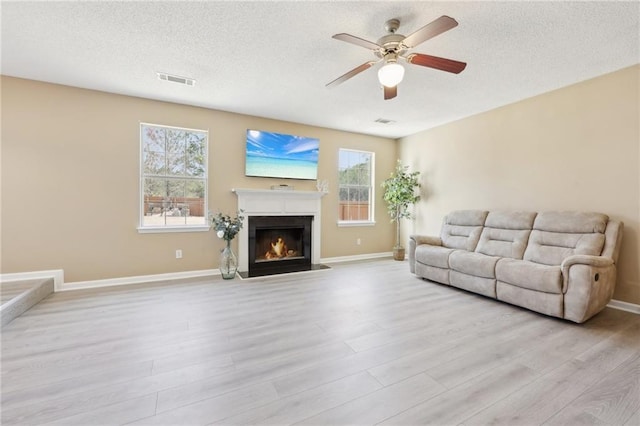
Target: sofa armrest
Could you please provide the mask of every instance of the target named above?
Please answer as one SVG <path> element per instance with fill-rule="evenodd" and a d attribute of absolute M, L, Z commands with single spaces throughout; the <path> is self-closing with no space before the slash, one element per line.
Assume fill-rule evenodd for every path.
<path fill-rule="evenodd" d="M 609 257 L 582 255 L 575 255 L 566 258 L 561 265 L 563 280 L 564 306 L 564 317 L 578 323 L 583 322 L 603 309 L 610 302 L 615 288 L 617 272 L 613 259 Z"/>
<path fill-rule="evenodd" d="M 582 255 L 574 255 L 566 258 L 562 261 L 561 267 L 563 275 L 567 275 L 570 267 L 577 264 L 586 265 L 597 267 L 606 267 L 612 265 L 614 263 L 612 258 L 600 256 Z"/>
<path fill-rule="evenodd" d="M 425 244 L 437 246 L 442 246 L 442 240 L 440 237 L 421 235 L 411 235 L 409 240 L 413 240 L 416 244 L 416 245 Z"/>
<path fill-rule="evenodd" d="M 408 255 L 410 270 L 411 273 L 415 273 L 415 252 L 418 245 L 424 244 L 442 246 L 442 241 L 439 237 L 418 235 L 411 235 L 409 238 L 409 246 Z"/>

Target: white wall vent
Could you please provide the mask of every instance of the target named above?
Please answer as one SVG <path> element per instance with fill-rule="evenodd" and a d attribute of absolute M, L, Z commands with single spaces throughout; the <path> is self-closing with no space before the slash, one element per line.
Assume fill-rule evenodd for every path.
<path fill-rule="evenodd" d="M 191 78 L 184 77 L 158 72 L 157 75 L 159 80 L 172 82 L 182 84 L 189 86 L 194 86 L 195 84 L 195 80 Z"/>
<path fill-rule="evenodd" d="M 379 118 L 374 121 L 377 123 L 384 124 L 386 125 L 395 123 L 395 121 L 393 120 L 381 118 Z"/>

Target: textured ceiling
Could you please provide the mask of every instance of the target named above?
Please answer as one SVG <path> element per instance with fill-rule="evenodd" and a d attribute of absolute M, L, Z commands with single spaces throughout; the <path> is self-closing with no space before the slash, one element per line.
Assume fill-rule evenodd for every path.
<path fill-rule="evenodd" d="M 522 1 L 500 2 L 304 2 L 2 2 L 2 74 L 141 97 L 162 100 L 387 137 L 400 137 L 626 67 L 640 62 L 640 2 L 540 2 Z M 405 78 L 398 88 L 398 97 L 385 102 L 377 78 L 377 66 L 330 90 L 324 84 L 374 57 L 370 50 L 332 39 L 333 34 L 345 32 L 374 42 L 385 34 L 384 22 L 393 17 L 402 21 L 398 33 L 407 35 L 443 14 L 457 19 L 459 26 L 416 47 L 413 51 L 468 62 L 467 69 L 458 75 L 407 64 Z M 197 82 L 194 88 L 157 80 L 156 71 L 194 78 Z M 394 120 L 394 124 L 376 124 L 378 118 Z"/>

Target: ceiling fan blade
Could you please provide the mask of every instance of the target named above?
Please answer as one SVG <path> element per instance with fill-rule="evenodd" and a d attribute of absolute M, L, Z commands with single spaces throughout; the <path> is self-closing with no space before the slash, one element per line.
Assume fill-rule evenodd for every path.
<path fill-rule="evenodd" d="M 336 34 L 332 36 L 332 38 L 353 44 L 372 50 L 377 50 L 382 47 L 377 44 L 352 35 L 345 33 L 339 33 L 341 34 Z"/>
<path fill-rule="evenodd" d="M 466 63 L 444 58 L 423 54 L 415 53 L 407 56 L 406 59 L 409 63 L 426 67 L 428 67 L 457 74 L 463 71 L 466 67 Z"/>
<path fill-rule="evenodd" d="M 397 86 L 390 87 L 384 86 L 383 85 L 384 93 L 384 99 L 387 100 L 394 98 L 397 96 Z"/>
<path fill-rule="evenodd" d="M 379 61 L 369 61 L 353 69 L 341 76 L 327 84 L 326 85 L 327 88 L 331 88 L 336 86 L 342 83 L 360 73 L 368 69 Z"/>
<path fill-rule="evenodd" d="M 458 22 L 454 19 L 448 16 L 443 15 L 430 23 L 412 33 L 403 40 L 402 43 L 407 48 L 413 48 L 421 43 L 457 26 Z"/>

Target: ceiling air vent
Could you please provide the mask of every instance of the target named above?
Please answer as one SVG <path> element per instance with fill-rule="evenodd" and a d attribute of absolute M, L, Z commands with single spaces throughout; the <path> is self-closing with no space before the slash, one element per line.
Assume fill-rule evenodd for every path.
<path fill-rule="evenodd" d="M 387 125 L 395 123 L 395 121 L 393 120 L 381 118 L 379 118 L 374 121 L 377 123 L 383 124 Z"/>
<path fill-rule="evenodd" d="M 195 80 L 190 78 L 173 75 L 172 75 L 165 73 L 158 72 L 157 75 L 159 80 L 167 81 L 182 84 L 189 86 L 194 86 L 195 84 Z"/>

